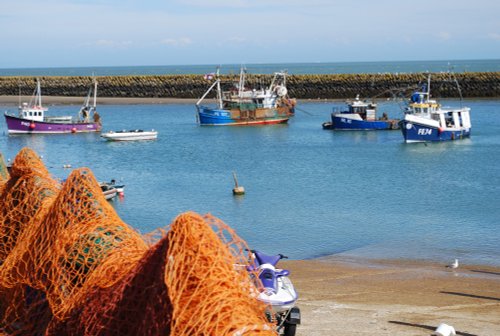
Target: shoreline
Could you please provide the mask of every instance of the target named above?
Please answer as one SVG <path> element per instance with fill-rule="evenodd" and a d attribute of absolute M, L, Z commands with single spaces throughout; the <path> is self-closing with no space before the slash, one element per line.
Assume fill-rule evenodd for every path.
<path fill-rule="evenodd" d="M 290 277 L 299 295 L 298 305 L 302 314 L 302 322 L 297 329 L 297 336 L 358 335 L 430 335 L 440 323 L 445 323 L 454 327 L 459 335 L 495 335 L 500 328 L 500 267 L 476 265 L 461 265 L 456 269 L 450 269 L 439 263 L 408 260 L 369 259 L 334 255 L 317 259 L 281 261 L 280 267 L 289 269 L 291 273 Z"/>
<path fill-rule="evenodd" d="M 199 99 L 181 98 L 134 98 L 98 97 L 97 100 L 98 105 L 126 105 L 149 104 L 195 104 Z M 42 102 L 46 105 L 80 105 L 84 102 L 84 97 L 51 96 L 42 96 Z M 29 102 L 31 98 L 30 96 L 20 96 L 0 96 L 0 104 L 19 106 L 19 101 L 24 102 Z"/>
<path fill-rule="evenodd" d="M 98 97 L 97 100 L 98 105 L 145 105 L 149 104 L 153 105 L 158 104 L 195 104 L 199 99 L 185 98 L 174 98 L 168 97 L 162 98 L 158 97 L 154 98 L 138 98 L 108 97 Z M 46 105 L 52 106 L 63 105 L 80 105 L 84 102 L 84 97 L 51 96 L 50 96 L 42 96 L 42 102 Z M 0 96 L 0 105 L 13 106 L 18 106 L 20 100 L 23 102 L 30 102 L 31 96 L 19 96 Z M 319 102 L 332 103 L 343 102 L 347 99 L 319 99 L 297 99 L 297 103 L 314 102 Z M 500 99 L 500 97 L 479 97 L 475 98 L 466 98 L 463 100 L 495 100 Z M 384 101 L 387 99 L 379 99 Z"/>

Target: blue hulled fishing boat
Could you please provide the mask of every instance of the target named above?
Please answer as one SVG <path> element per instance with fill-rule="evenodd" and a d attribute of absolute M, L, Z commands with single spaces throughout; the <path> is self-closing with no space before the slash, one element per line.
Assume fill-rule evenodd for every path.
<path fill-rule="evenodd" d="M 347 102 L 347 109 L 344 108 L 334 107 L 331 116 L 331 122 L 326 122 L 322 125 L 324 129 L 341 130 L 389 130 L 398 128 L 398 120 L 394 120 L 388 119 L 387 113 L 383 113 L 382 117 L 377 118 L 377 106 L 375 102 L 363 101 L 359 99 L 359 95 L 357 95 L 355 99 Z"/>
<path fill-rule="evenodd" d="M 429 75 L 427 84 L 423 86 L 421 90 L 413 93 L 405 113 L 404 119 L 400 121 L 400 126 L 405 142 L 422 142 L 445 141 L 456 140 L 470 137 L 471 131 L 470 108 L 466 107 L 452 108 L 442 108 L 440 104 L 435 100 L 430 99 L 430 77 Z"/>
<path fill-rule="evenodd" d="M 245 87 L 245 78 L 246 72 L 243 68 L 240 73 L 240 80 L 230 90 L 224 91 L 221 90 L 221 82 L 218 73 L 213 76 L 217 78 L 214 82 L 196 104 L 197 110 L 197 118 L 200 125 L 248 126 L 286 123 L 293 114 L 296 103 L 295 99 L 289 99 L 286 84 L 286 72 L 276 72 L 268 87 L 257 89 L 249 89 Z M 205 98 L 215 87 L 216 91 L 216 107 L 211 107 L 200 104 Z"/>

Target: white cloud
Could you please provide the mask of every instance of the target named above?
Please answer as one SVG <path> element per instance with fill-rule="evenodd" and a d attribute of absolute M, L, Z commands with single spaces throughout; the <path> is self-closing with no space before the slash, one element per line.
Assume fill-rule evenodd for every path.
<path fill-rule="evenodd" d="M 181 37 L 176 39 L 174 38 L 168 38 L 164 39 L 159 43 L 162 44 L 172 46 L 177 46 L 181 47 L 186 46 L 192 44 L 192 40 L 190 38 L 186 37 Z"/>

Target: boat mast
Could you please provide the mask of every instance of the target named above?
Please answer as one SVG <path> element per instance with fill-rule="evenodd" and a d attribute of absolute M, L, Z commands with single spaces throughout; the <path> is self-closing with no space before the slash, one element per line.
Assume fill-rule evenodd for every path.
<path fill-rule="evenodd" d="M 94 96 L 93 109 L 95 112 L 96 108 L 96 104 L 97 88 L 97 84 L 98 84 L 96 79 L 94 77 Z"/>
<path fill-rule="evenodd" d="M 42 107 L 41 87 L 39 79 L 37 79 L 37 94 L 35 100 L 35 105 L 41 107 Z"/>
<path fill-rule="evenodd" d="M 430 97 L 430 88 L 431 78 L 431 74 L 429 74 L 428 78 L 427 93 L 427 98 L 429 101 Z"/>
<path fill-rule="evenodd" d="M 238 97 L 241 98 L 242 98 L 245 82 L 245 77 L 246 69 L 242 66 L 240 70 L 240 75 L 238 87 Z"/>
<path fill-rule="evenodd" d="M 31 108 L 34 106 L 38 106 L 42 107 L 41 92 L 41 88 L 39 78 L 37 78 L 37 85 L 34 91 L 33 95 L 30 100 L 29 107 Z M 34 97 L 34 102 L 33 100 Z"/>
<path fill-rule="evenodd" d="M 222 93 L 220 83 L 219 72 L 220 68 L 218 66 L 217 68 L 216 74 L 217 78 L 216 82 L 217 84 L 217 98 L 219 102 L 219 109 L 222 109 L 223 105 L 222 98 Z"/>
<path fill-rule="evenodd" d="M 222 99 L 220 83 L 219 72 L 219 66 L 217 69 L 216 75 L 217 79 L 216 80 L 209 88 L 199 100 L 197 101 L 196 106 L 199 106 L 200 104 L 212 89 L 216 86 L 217 86 L 217 99 L 219 104 L 219 108 L 222 108 Z"/>

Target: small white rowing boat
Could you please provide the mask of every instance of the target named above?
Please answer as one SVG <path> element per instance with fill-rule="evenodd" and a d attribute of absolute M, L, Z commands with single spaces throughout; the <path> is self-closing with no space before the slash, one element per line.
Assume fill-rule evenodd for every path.
<path fill-rule="evenodd" d="M 149 131 L 137 130 L 130 130 L 128 131 L 125 130 L 121 131 L 112 131 L 106 132 L 101 134 L 101 137 L 109 141 L 127 141 L 148 140 L 154 140 L 157 138 L 158 132 L 153 130 Z"/>
<path fill-rule="evenodd" d="M 103 182 L 101 182 L 100 185 L 101 189 L 106 200 L 109 200 L 114 198 L 117 194 L 117 189 L 113 186 L 107 183 Z"/>

